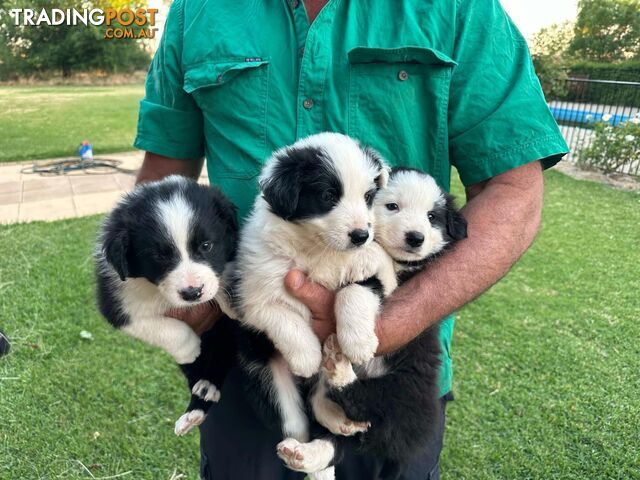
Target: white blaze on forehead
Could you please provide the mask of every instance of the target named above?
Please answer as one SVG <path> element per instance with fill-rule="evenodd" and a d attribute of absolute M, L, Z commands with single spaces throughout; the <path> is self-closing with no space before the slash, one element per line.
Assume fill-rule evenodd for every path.
<path fill-rule="evenodd" d="M 188 252 L 188 244 L 190 228 L 194 216 L 194 212 L 182 194 L 178 193 L 173 195 L 169 200 L 159 202 L 157 206 L 157 213 L 161 223 L 165 228 L 170 238 L 180 253 L 182 259 L 186 259 L 189 257 Z"/>
<path fill-rule="evenodd" d="M 374 180 L 379 174 L 378 168 L 375 164 L 365 153 L 362 147 L 351 137 L 337 133 L 324 132 L 307 137 L 296 142 L 292 145 L 278 150 L 268 159 L 260 177 L 260 183 L 271 177 L 276 166 L 278 158 L 285 154 L 288 150 L 295 149 L 314 148 L 324 152 L 330 164 L 328 166 L 334 170 L 340 179 L 343 187 L 343 193 L 345 197 L 362 195 L 375 186 Z"/>
<path fill-rule="evenodd" d="M 402 171 L 393 175 L 389 181 L 387 189 L 382 191 L 380 197 L 380 202 L 389 203 L 391 202 L 399 204 L 401 210 L 407 209 L 407 210 L 423 212 L 425 214 L 437 207 L 444 206 L 445 200 L 442 191 L 432 177 L 417 172 L 409 171 Z"/>
<path fill-rule="evenodd" d="M 358 143 L 349 137 L 338 135 L 329 141 L 325 141 L 324 149 L 332 162 L 337 173 L 340 178 L 343 188 L 343 195 L 345 199 L 361 200 L 364 194 L 372 188 L 375 188 L 375 179 L 379 174 L 378 169 L 372 161 L 364 152 Z"/>

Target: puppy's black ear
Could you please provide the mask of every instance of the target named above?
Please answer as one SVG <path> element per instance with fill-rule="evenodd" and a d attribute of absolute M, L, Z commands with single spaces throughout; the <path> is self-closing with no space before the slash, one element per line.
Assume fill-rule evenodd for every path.
<path fill-rule="evenodd" d="M 224 213 L 227 226 L 227 233 L 225 237 L 226 260 L 230 261 L 235 259 L 237 248 L 239 233 L 239 226 L 237 218 L 237 207 L 229 201 Z"/>
<path fill-rule="evenodd" d="M 455 241 L 461 240 L 467 237 L 467 221 L 456 207 L 454 201 L 454 197 L 450 195 L 446 195 L 446 208 L 447 226 L 446 226 L 448 235 Z"/>
<path fill-rule="evenodd" d="M 122 228 L 106 233 L 103 249 L 106 260 L 111 264 L 118 274 L 121 280 L 124 281 L 129 273 L 127 259 L 126 259 L 129 243 L 129 237 L 126 229 Z"/>
<path fill-rule="evenodd" d="M 232 233 L 237 233 L 239 230 L 239 226 L 237 218 L 237 206 L 226 197 L 218 187 L 211 187 L 214 192 L 213 202 L 216 212 L 225 224 L 226 228 Z"/>
<path fill-rule="evenodd" d="M 260 186 L 263 197 L 270 206 L 273 213 L 286 220 L 290 219 L 296 211 L 298 204 L 302 181 L 300 172 L 305 159 L 305 155 L 302 149 L 287 149 L 271 160 L 275 162 L 272 168 L 260 182 Z"/>
<path fill-rule="evenodd" d="M 375 180 L 376 186 L 379 188 L 385 188 L 388 182 L 391 170 L 386 164 L 381 155 L 378 151 L 368 146 L 364 148 L 364 152 L 379 170 L 379 173 Z"/>

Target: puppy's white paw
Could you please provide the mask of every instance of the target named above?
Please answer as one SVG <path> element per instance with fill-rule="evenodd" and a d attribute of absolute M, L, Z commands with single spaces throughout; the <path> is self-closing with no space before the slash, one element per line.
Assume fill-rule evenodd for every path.
<path fill-rule="evenodd" d="M 358 433 L 363 433 L 367 431 L 371 426 L 371 422 L 355 422 L 348 419 L 344 419 L 344 421 L 338 426 L 339 432 L 331 432 L 337 435 L 348 436 L 352 436 Z"/>
<path fill-rule="evenodd" d="M 174 358 L 178 364 L 188 364 L 193 363 L 200 354 L 201 350 L 201 345 L 200 338 L 192 331 L 186 335 L 182 342 L 180 342 L 173 353 Z"/>
<path fill-rule="evenodd" d="M 301 443 L 292 438 L 287 438 L 277 445 L 277 456 L 282 459 L 286 465 L 290 469 L 307 473 L 317 472 L 326 469 L 333 458 L 335 451 L 332 443 L 326 440 L 318 439 L 308 443 Z"/>
<path fill-rule="evenodd" d="M 325 385 L 326 377 L 318 385 L 311 397 L 311 404 L 314 416 L 318 422 L 328 430 L 335 435 L 352 436 L 358 433 L 366 432 L 371 425 L 369 422 L 355 422 L 347 418 L 345 411 L 341 406 L 329 398 Z"/>
<path fill-rule="evenodd" d="M 300 443 L 296 440 L 292 438 L 288 438 L 277 444 L 277 454 L 280 459 L 283 460 L 288 468 L 299 471 L 304 471 L 304 454 L 300 448 Z"/>
<path fill-rule="evenodd" d="M 317 346 L 311 347 L 306 350 L 291 354 L 287 356 L 286 360 L 293 374 L 300 377 L 309 378 L 319 371 L 322 360 L 322 353 L 319 344 Z"/>
<path fill-rule="evenodd" d="M 353 364 L 363 364 L 374 358 L 378 345 L 378 339 L 373 328 L 371 329 L 364 328 L 359 331 L 357 329 L 344 326 L 338 330 L 338 341 L 341 347 L 343 353 Z"/>
<path fill-rule="evenodd" d="M 200 380 L 192 387 L 192 393 L 202 399 L 206 401 L 217 402 L 220 400 L 221 394 L 220 390 L 214 385 L 210 382 L 206 380 Z"/>
<path fill-rule="evenodd" d="M 176 421 L 174 431 L 177 436 L 181 436 L 189 432 L 193 427 L 198 426 L 204 422 L 206 415 L 202 410 L 197 409 L 192 411 L 187 412 L 184 414 Z"/>
<path fill-rule="evenodd" d="M 372 424 L 369 422 L 355 422 L 347 418 L 343 410 L 336 404 L 327 399 L 326 401 L 327 405 L 322 418 L 318 418 L 318 422 L 328 430 L 335 435 L 346 436 L 352 436 L 358 433 L 363 433 L 367 431 Z"/>
<path fill-rule="evenodd" d="M 323 353 L 322 370 L 326 379 L 332 387 L 341 388 L 351 383 L 357 379 L 356 375 L 349 360 L 343 355 L 336 335 L 333 334 L 326 339 L 323 348 Z"/>

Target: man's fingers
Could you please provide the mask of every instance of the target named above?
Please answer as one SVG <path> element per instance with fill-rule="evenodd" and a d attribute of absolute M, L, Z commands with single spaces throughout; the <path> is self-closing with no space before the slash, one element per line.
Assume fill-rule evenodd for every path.
<path fill-rule="evenodd" d="M 312 281 L 301 271 L 293 269 L 289 271 L 285 277 L 285 286 L 289 293 L 304 303 L 313 313 L 324 314 L 327 306 L 333 306 L 334 297 L 334 293 L 328 290 L 322 286 Z"/>
<path fill-rule="evenodd" d="M 312 328 L 320 340 L 324 341 L 331 333 L 335 333 L 335 320 L 333 311 L 335 299 L 335 293 L 312 281 L 301 271 L 293 269 L 288 272 L 284 279 L 285 287 L 290 294 L 305 304 L 309 309 L 312 315 Z"/>
<path fill-rule="evenodd" d="M 169 310 L 166 314 L 167 316 L 175 318 L 186 323 L 194 330 L 196 334 L 200 335 L 214 326 L 217 321 L 222 315 L 220 310 L 215 302 L 208 302 L 189 308 L 178 308 Z"/>

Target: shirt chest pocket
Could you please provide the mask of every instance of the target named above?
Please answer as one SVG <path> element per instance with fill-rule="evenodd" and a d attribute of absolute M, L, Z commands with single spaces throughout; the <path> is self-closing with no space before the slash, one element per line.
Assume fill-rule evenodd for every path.
<path fill-rule="evenodd" d="M 266 156 L 266 122 L 269 78 L 268 61 L 258 58 L 232 59 L 217 62 L 204 62 L 185 69 L 184 90 L 193 97 L 203 114 L 208 169 L 214 178 L 233 178 L 242 179 L 251 178 L 257 175 Z"/>
<path fill-rule="evenodd" d="M 390 49 L 382 48 L 356 47 L 348 52 L 350 76 L 349 81 L 349 114 L 348 131 L 350 135 L 382 150 L 393 165 L 400 165 L 426 170 L 437 178 L 444 174 L 443 168 L 448 168 L 447 127 L 447 110 L 451 75 L 455 62 L 442 53 L 430 48 L 409 46 Z"/>

